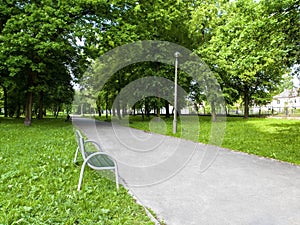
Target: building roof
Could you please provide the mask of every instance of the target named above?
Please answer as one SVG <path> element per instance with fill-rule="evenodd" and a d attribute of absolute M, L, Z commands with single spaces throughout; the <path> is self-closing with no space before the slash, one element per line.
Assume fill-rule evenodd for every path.
<path fill-rule="evenodd" d="M 298 88 L 294 88 L 290 90 L 286 89 L 281 93 L 273 97 L 274 99 L 283 98 L 291 98 L 299 96 L 299 90 Z"/>

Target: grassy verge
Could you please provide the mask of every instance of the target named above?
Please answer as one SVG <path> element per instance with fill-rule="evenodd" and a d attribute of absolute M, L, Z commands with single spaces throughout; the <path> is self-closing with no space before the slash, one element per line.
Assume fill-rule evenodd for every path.
<path fill-rule="evenodd" d="M 300 165 L 300 140 L 299 136 L 300 132 L 300 120 L 273 119 L 271 118 L 250 118 L 246 120 L 240 117 L 226 117 L 226 131 L 221 146 L 231 149 L 266 157 L 298 164 Z M 160 117 L 164 121 L 159 121 L 157 129 L 155 126 L 155 119 L 152 117 L 142 120 L 140 116 L 130 116 L 128 125 L 134 128 L 173 136 L 182 137 L 194 141 L 205 143 L 211 142 L 210 138 L 211 132 L 211 118 L 203 116 L 197 118 L 189 116 L 184 118 L 185 124 L 184 130 L 181 130 L 182 126 L 183 116 L 178 124 L 178 133 L 174 135 L 172 133 L 172 118 L 168 118 Z M 199 119 L 199 124 L 195 123 Z"/>
<path fill-rule="evenodd" d="M 246 120 L 239 118 L 229 118 L 226 127 L 226 134 L 222 146 L 235 150 L 237 150 L 266 157 L 272 158 L 283 161 L 294 163 L 300 165 L 300 144 L 299 140 L 300 126 L 300 121 L 298 120 L 275 119 L 267 118 L 263 119 L 253 118 Z"/>
<path fill-rule="evenodd" d="M 76 190 L 80 169 L 80 165 L 74 165 L 72 162 L 76 147 L 72 124 L 61 119 L 45 119 L 40 121 L 35 120 L 31 127 L 24 127 L 23 120 L 9 119 L 1 118 L 0 123 L 0 217 L 0 224 L 86 224 L 112 224 L 116 225 L 123 224 L 134 225 L 149 224 L 153 224 L 147 216 L 143 208 L 135 202 L 122 186 L 117 194 L 114 181 L 110 180 L 98 173 L 89 169 L 86 170 L 82 188 L 80 192 Z"/>

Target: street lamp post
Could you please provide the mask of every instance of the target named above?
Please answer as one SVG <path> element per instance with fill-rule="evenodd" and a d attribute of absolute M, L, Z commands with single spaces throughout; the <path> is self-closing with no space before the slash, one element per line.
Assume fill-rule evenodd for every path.
<path fill-rule="evenodd" d="M 173 128 L 173 134 L 176 134 L 177 130 L 177 78 L 178 62 L 178 58 L 180 53 L 179 52 L 175 52 L 174 57 L 175 55 L 175 79 L 174 96 L 174 111 Z"/>

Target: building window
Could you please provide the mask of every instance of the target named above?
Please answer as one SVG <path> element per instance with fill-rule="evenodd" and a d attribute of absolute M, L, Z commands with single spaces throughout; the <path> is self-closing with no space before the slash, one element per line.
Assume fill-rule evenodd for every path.
<path fill-rule="evenodd" d="M 280 100 L 277 100 L 277 104 L 280 104 Z"/>

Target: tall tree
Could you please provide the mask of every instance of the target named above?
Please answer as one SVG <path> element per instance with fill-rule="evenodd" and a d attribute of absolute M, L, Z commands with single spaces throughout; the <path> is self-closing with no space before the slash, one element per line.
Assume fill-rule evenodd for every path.
<path fill-rule="evenodd" d="M 221 83 L 223 83 L 223 87 L 229 87 L 237 90 L 244 103 L 244 117 L 247 118 L 249 114 L 249 106 L 255 99 L 264 95 L 268 98 L 272 92 L 276 90 L 276 86 L 281 80 L 282 76 L 288 68 L 285 63 L 288 56 L 289 43 L 284 42 L 286 35 L 282 30 L 277 28 L 282 26 L 280 22 L 278 26 L 278 19 L 270 15 L 267 10 L 268 8 L 259 1 L 248 0 L 226 1 L 212 1 L 205 6 L 209 16 L 200 13 L 204 11 L 201 7 L 196 9 L 192 23 L 195 31 L 200 33 L 204 44 L 198 47 L 197 51 L 205 60 L 209 64 L 211 68 L 219 74 Z M 203 28 L 198 31 L 198 27 Z"/>
<path fill-rule="evenodd" d="M 107 2 L 101 1 L 76 1 L 70 0 L 53 2 L 49 0 L 42 1 L 11 1 L 8 4 L 6 0 L 1 7 L 5 7 L 6 11 L 5 18 L 1 20 L 1 38 L 0 42 L 1 54 L 0 58 L 4 59 L 4 66 L 9 72 L 10 76 L 17 78 L 17 75 L 26 82 L 26 99 L 25 124 L 30 126 L 33 100 L 34 93 L 41 91 L 45 86 L 46 80 L 51 80 L 50 75 L 49 67 L 54 68 L 59 72 L 61 76 L 67 75 L 70 81 L 71 76 L 68 74 L 72 73 L 73 77 L 78 77 L 82 72 L 82 67 L 86 62 L 85 60 L 87 56 L 83 53 L 83 47 L 79 41 L 80 39 L 89 40 L 89 35 L 94 34 L 100 28 L 94 27 L 94 19 L 100 20 L 101 14 L 107 15 L 110 6 Z"/>
<path fill-rule="evenodd" d="M 127 1 L 124 7 L 117 6 L 123 9 L 119 11 L 121 16 L 109 29 L 105 30 L 101 33 L 102 41 L 106 45 L 98 45 L 99 53 L 102 54 L 109 48 L 113 48 L 126 43 L 138 40 L 161 40 L 173 42 L 184 46 L 188 48 L 192 48 L 193 42 L 188 34 L 188 27 L 186 25 L 190 18 L 190 13 L 189 8 L 192 2 L 184 1 L 163 1 L 151 0 L 149 1 L 140 0 L 136 1 Z M 126 85 L 133 80 L 141 78 L 145 76 L 160 76 L 174 81 L 174 68 L 169 66 L 165 66 L 160 63 L 154 62 L 156 63 L 143 63 L 135 66 L 135 68 L 129 67 L 122 71 L 112 78 L 106 86 L 110 86 L 109 91 L 117 93 Z M 182 73 L 179 77 L 179 84 L 185 88 L 189 88 L 191 80 L 186 74 Z M 157 106 L 165 105 L 168 110 L 169 107 L 169 103 L 161 99 L 157 99 L 154 101 Z M 158 106 L 155 111 L 159 111 Z"/>

